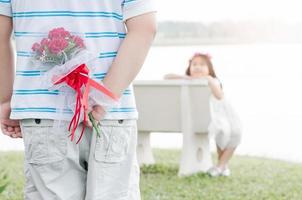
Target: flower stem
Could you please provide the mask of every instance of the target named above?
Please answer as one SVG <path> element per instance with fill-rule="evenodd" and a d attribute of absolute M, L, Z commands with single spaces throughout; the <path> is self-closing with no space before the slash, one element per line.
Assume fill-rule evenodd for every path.
<path fill-rule="evenodd" d="M 92 113 L 91 111 L 88 115 L 89 117 L 90 122 L 91 120 L 92 125 L 96 132 L 98 137 L 100 137 L 101 132 L 99 128 L 99 122 L 96 121 L 98 120 L 95 120 L 92 114 Z"/>

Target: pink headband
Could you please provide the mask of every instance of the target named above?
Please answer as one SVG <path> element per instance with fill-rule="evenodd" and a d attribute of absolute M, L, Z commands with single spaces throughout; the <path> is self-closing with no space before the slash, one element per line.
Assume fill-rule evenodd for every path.
<path fill-rule="evenodd" d="M 194 53 L 194 54 L 191 59 L 192 59 L 197 56 L 205 56 L 209 59 L 212 59 L 212 56 L 208 53 L 203 53 L 198 52 Z"/>

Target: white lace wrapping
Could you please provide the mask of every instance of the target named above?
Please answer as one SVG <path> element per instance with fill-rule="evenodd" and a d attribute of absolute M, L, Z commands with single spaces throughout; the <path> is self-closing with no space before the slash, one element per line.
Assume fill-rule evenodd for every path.
<path fill-rule="evenodd" d="M 54 84 L 55 79 L 53 77 L 61 77 L 66 75 L 72 71 L 81 64 L 85 63 L 88 68 L 90 72 L 95 70 L 95 66 L 91 67 L 90 63 L 98 57 L 87 50 L 81 50 L 71 59 L 64 64 L 55 66 L 46 71 L 44 75 L 40 80 L 43 88 L 47 88 L 49 90 L 59 90 L 58 100 L 57 103 L 58 107 L 57 112 L 59 116 L 58 118 L 62 120 L 62 115 L 67 112 L 71 112 L 66 109 L 66 105 L 73 113 L 75 113 L 76 101 L 76 93 L 73 88 L 69 86 L 64 82 L 58 84 Z M 115 106 L 119 106 L 121 101 L 115 101 L 110 97 L 92 87 L 90 87 L 88 103 L 90 108 L 96 105 L 101 105 L 106 112 L 111 108 Z M 54 124 L 54 128 L 59 128 L 62 123 L 61 120 L 57 120 Z M 80 123 L 84 119 L 83 112 L 82 108 L 80 119 Z M 99 84 L 104 86 L 102 81 L 98 81 Z M 82 86 L 82 93 L 84 89 Z"/>

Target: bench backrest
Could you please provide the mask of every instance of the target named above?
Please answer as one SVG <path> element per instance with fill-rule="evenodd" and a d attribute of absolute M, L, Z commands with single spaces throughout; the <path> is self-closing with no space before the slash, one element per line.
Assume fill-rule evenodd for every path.
<path fill-rule="evenodd" d="M 146 81 L 134 81 L 133 84 L 137 108 L 139 113 L 138 126 L 138 131 L 159 132 L 182 132 L 188 128 L 188 126 L 195 132 L 206 133 L 210 119 L 209 106 L 209 101 L 210 91 L 207 84 L 207 81 L 203 80 L 150 80 Z"/>

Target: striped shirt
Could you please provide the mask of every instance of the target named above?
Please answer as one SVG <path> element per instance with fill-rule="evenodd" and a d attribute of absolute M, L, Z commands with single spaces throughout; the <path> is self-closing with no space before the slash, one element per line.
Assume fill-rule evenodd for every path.
<path fill-rule="evenodd" d="M 58 106 L 58 102 L 59 90 L 49 90 L 43 87 L 39 81 L 45 72 L 42 65 L 40 69 L 33 66 L 31 61 L 33 54 L 31 48 L 34 42 L 41 42 L 41 39 L 47 37 L 49 31 L 54 28 L 62 27 L 74 34 L 78 35 L 83 38 L 87 49 L 96 54 L 98 58 L 92 63 L 97 66 L 95 71 L 90 74 L 92 79 L 96 80 L 102 80 L 105 76 L 113 61 L 117 54 L 117 52 L 127 33 L 125 25 L 125 21 L 129 18 L 150 12 L 156 12 L 152 0 L 90 0 L 80 1 L 44 0 L 40 1 L 28 0 L 0 0 L 0 14 L 12 17 L 17 54 L 16 73 L 11 104 L 11 119 L 38 118 L 57 119 L 70 120 L 73 115 L 72 110 L 66 105 L 62 107 Z M 138 119 L 138 114 L 136 106 L 132 83 L 124 90 L 119 106 L 109 109 L 103 119 Z M 63 109 L 63 114 L 59 111 Z"/>

